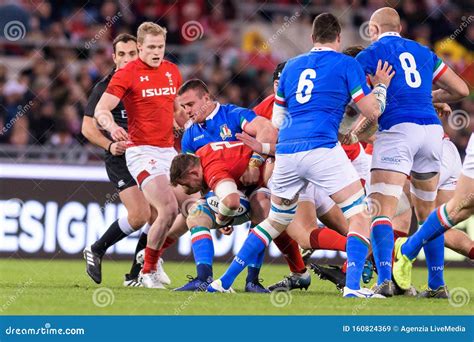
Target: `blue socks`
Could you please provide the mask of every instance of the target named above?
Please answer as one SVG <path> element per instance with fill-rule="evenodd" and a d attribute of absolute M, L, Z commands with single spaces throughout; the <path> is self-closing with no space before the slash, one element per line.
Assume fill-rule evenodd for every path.
<path fill-rule="evenodd" d="M 369 243 L 366 239 L 361 236 L 357 235 L 353 233 L 348 233 L 346 248 L 347 258 L 346 283 L 347 287 L 353 290 L 357 290 L 360 289 L 360 281 L 364 265 L 368 251 L 368 247 Z"/>
<path fill-rule="evenodd" d="M 207 281 L 210 276 L 212 279 L 212 267 L 214 252 L 214 248 L 211 234 L 209 229 L 205 227 L 201 226 L 197 226 L 191 229 L 192 248 L 195 260 L 197 267 L 197 276 L 199 280 L 203 281 Z"/>
<path fill-rule="evenodd" d="M 423 246 L 426 258 L 426 262 L 428 270 L 428 284 L 429 288 L 435 290 L 444 285 L 445 285 L 444 280 L 444 234 L 443 234 L 430 241 Z M 420 229 L 423 223 L 419 223 Z"/>
<path fill-rule="evenodd" d="M 379 216 L 374 218 L 371 227 L 371 236 L 372 248 L 377 270 L 378 274 L 377 282 L 378 286 L 387 280 L 391 280 L 392 266 L 392 256 L 394 245 L 394 235 L 391 222 L 389 218 L 385 216 Z"/>
<path fill-rule="evenodd" d="M 263 261 L 265 254 L 265 249 L 258 255 L 257 255 L 255 260 L 254 261 L 249 263 L 248 268 L 248 275 L 247 273 L 246 283 L 253 282 L 253 283 L 258 282 L 260 270 L 263 263 Z"/>
<path fill-rule="evenodd" d="M 423 245 L 443 234 L 448 229 L 455 225 L 449 219 L 445 203 L 443 205 L 436 209 L 430 214 L 425 222 L 416 233 L 411 236 L 401 247 L 401 252 L 411 260 L 415 259 L 419 253 Z"/>
<path fill-rule="evenodd" d="M 222 285 L 225 289 L 229 289 L 236 278 L 246 266 L 248 266 L 251 262 L 256 260 L 256 256 L 265 251 L 266 246 L 270 243 L 271 239 L 270 235 L 262 228 L 258 224 L 251 232 L 248 236 L 238 254 L 234 258 L 230 266 L 221 278 Z M 263 234 L 264 238 L 261 237 Z"/>

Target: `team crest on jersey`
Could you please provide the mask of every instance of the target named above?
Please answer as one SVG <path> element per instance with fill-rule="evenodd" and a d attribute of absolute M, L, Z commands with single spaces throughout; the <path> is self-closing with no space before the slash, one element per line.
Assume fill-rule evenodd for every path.
<path fill-rule="evenodd" d="M 232 133 L 230 129 L 226 126 L 228 125 L 226 124 L 220 126 L 220 135 L 223 141 L 224 140 L 227 138 L 231 138 L 232 137 Z"/>
<path fill-rule="evenodd" d="M 166 72 L 165 75 L 168 79 L 169 85 L 172 86 L 173 86 L 172 74 L 170 72 Z"/>

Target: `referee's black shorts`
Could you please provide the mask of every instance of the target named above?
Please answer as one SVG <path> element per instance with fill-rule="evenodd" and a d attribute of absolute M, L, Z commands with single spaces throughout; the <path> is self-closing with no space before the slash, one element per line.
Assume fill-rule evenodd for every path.
<path fill-rule="evenodd" d="M 119 192 L 124 190 L 130 187 L 137 185 L 135 181 L 132 176 L 128 170 L 125 157 L 125 154 L 118 156 L 114 156 L 110 153 L 106 152 L 105 155 L 105 162 L 106 170 L 108 177 L 115 187 Z"/>

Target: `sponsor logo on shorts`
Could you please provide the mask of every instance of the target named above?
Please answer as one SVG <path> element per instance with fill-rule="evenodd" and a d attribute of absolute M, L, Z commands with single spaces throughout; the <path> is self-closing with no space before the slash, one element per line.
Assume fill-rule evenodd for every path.
<path fill-rule="evenodd" d="M 397 156 L 391 156 L 389 157 L 381 157 L 381 161 L 385 163 L 394 164 L 400 164 L 401 160 L 401 157 Z"/>
<path fill-rule="evenodd" d="M 125 186 L 125 184 L 124 180 L 119 180 L 118 183 L 118 187 L 120 188 L 124 186 Z"/>

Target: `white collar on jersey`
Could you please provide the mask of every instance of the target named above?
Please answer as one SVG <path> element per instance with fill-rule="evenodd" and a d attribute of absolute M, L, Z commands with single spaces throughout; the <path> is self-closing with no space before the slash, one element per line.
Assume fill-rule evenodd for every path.
<path fill-rule="evenodd" d="M 314 47 L 309 51 L 313 52 L 330 51 L 335 51 L 334 49 L 327 47 Z"/>
<path fill-rule="evenodd" d="M 219 102 L 215 102 L 216 106 L 214 110 L 206 117 L 206 120 L 212 120 L 219 110 L 220 108 L 220 104 Z"/>
<path fill-rule="evenodd" d="M 399 33 L 395 32 L 391 32 L 393 31 L 390 32 L 386 32 L 378 36 L 378 40 L 379 40 L 384 37 L 388 36 L 392 36 L 401 37 Z"/>

